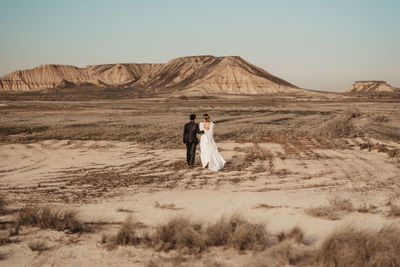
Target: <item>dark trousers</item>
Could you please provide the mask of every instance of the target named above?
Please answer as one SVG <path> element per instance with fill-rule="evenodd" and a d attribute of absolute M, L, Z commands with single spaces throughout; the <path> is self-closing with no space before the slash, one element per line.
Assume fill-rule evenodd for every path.
<path fill-rule="evenodd" d="M 189 143 L 186 143 L 187 152 L 186 157 L 188 165 L 193 166 L 193 165 L 195 161 L 195 156 L 197 143 L 193 142 Z"/>

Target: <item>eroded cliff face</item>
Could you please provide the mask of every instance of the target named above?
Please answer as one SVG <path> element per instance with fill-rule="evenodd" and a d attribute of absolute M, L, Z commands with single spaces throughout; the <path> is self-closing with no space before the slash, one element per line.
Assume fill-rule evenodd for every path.
<path fill-rule="evenodd" d="M 38 90 L 48 88 L 54 88 L 60 85 L 64 85 L 66 83 L 77 84 L 83 83 L 88 80 L 88 75 L 85 70 L 74 66 L 62 65 L 42 65 L 36 68 L 28 70 L 19 70 L 4 76 L 0 79 L 0 89 L 4 91 L 23 91 Z"/>
<path fill-rule="evenodd" d="M 283 92 L 292 92 L 292 90 L 298 90 L 295 86 L 284 80 L 272 75 L 264 70 L 253 65 L 238 57 L 227 57 L 219 59 L 221 60 L 211 68 L 208 68 L 191 82 L 187 84 L 185 91 L 194 91 L 210 93 L 244 94 L 259 94 Z"/>
<path fill-rule="evenodd" d="M 358 93 L 363 92 L 367 93 L 384 92 L 398 92 L 398 89 L 393 87 L 386 82 L 387 81 L 356 81 L 349 87 L 344 91 L 347 93 Z"/>
<path fill-rule="evenodd" d="M 78 87 L 84 85 L 90 85 L 100 87 L 137 88 L 152 91 L 168 92 L 177 91 L 212 93 L 243 94 L 260 94 L 280 92 L 291 92 L 298 89 L 293 85 L 286 81 L 270 74 L 264 70 L 251 64 L 239 57 L 192 56 L 174 59 L 164 64 L 115 64 L 93 65 L 82 68 L 65 65 L 42 65 L 36 68 L 28 70 L 16 71 L 0 78 L 0 91 L 28 91 L 62 87 Z"/>

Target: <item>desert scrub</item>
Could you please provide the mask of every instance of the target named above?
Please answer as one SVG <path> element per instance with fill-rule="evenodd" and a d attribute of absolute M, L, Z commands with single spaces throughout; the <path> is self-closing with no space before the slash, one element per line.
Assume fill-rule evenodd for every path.
<path fill-rule="evenodd" d="M 120 228 L 116 235 L 112 241 L 113 245 L 134 245 L 138 244 L 142 241 L 141 240 L 137 234 L 134 223 L 133 222 L 131 216 L 130 216 L 122 223 Z"/>
<path fill-rule="evenodd" d="M 339 114 L 330 118 L 330 119 L 314 129 L 313 129 L 308 133 L 312 136 L 318 136 L 322 137 L 322 136 L 330 138 L 343 138 L 353 136 L 358 134 L 357 130 L 354 123 L 355 119 L 361 116 L 361 112 L 356 108 L 350 108 L 343 111 Z"/>
<path fill-rule="evenodd" d="M 206 236 L 206 244 L 209 246 L 227 246 L 235 248 L 239 250 L 262 250 L 268 245 L 267 232 L 263 224 L 250 223 L 240 216 L 235 214 L 228 218 L 222 218 L 214 224 L 209 225 L 205 230 Z"/>
<path fill-rule="evenodd" d="M 229 218 L 223 217 L 215 223 L 204 227 L 203 225 L 194 223 L 185 218 L 173 218 L 166 224 L 158 226 L 156 233 L 153 237 L 153 241 L 157 244 L 164 250 L 185 248 L 193 252 L 200 252 L 204 251 L 206 247 L 219 246 L 225 246 L 232 247 L 238 250 L 262 250 L 268 245 L 267 236 L 267 232 L 263 224 L 250 223 L 238 215 L 234 215 Z"/>
<path fill-rule="evenodd" d="M 177 249 L 185 249 L 189 252 L 193 252 L 196 253 L 204 251 L 206 247 L 205 244 L 204 236 L 201 231 L 201 225 L 195 224 L 188 219 L 181 217 L 176 217 L 178 218 L 173 218 L 165 224 L 158 226 L 156 231 L 152 238 L 153 243 L 161 250 L 166 251 Z"/>
<path fill-rule="evenodd" d="M 191 254 L 203 253 L 208 247 L 219 246 L 231 247 L 240 250 L 263 250 L 270 244 L 267 231 L 264 224 L 251 223 L 236 214 L 228 218 L 223 217 L 215 223 L 205 226 L 199 223 L 193 223 L 190 219 L 182 217 L 176 217 L 171 219 L 166 223 L 158 225 L 153 233 L 139 233 L 135 228 L 135 223 L 132 222 L 130 218 L 122 224 L 116 236 L 108 238 L 104 234 L 100 243 L 106 243 L 112 247 L 116 245 L 136 245 L 140 244 L 147 245 L 162 251 L 179 250 Z"/>
<path fill-rule="evenodd" d="M 335 220 L 340 219 L 343 214 L 348 213 L 354 211 L 353 205 L 349 199 L 341 199 L 336 197 L 329 200 L 329 205 L 325 206 L 321 206 L 309 208 L 306 211 L 307 214 L 316 217 L 327 218 L 325 219 Z"/>
<path fill-rule="evenodd" d="M 296 226 L 297 227 L 292 228 L 289 232 L 285 232 L 283 231 L 279 233 L 277 237 L 279 242 L 281 242 L 285 240 L 292 240 L 297 243 L 304 244 L 308 243 L 304 240 L 304 233 L 302 229 Z"/>
<path fill-rule="evenodd" d="M 323 242 L 317 254 L 319 263 L 323 266 L 352 266 L 356 267 L 373 266 L 400 266 L 400 228 L 393 226 L 387 226 L 378 231 L 370 230 L 362 230 L 351 227 L 342 229 L 334 232 Z"/>
<path fill-rule="evenodd" d="M 18 225 L 26 225 L 35 226 L 44 229 L 53 229 L 58 231 L 62 231 L 66 230 L 72 233 L 82 232 L 85 231 L 84 224 L 76 218 L 78 212 L 71 210 L 60 210 L 55 208 L 45 207 L 26 207 L 19 212 L 17 222 Z"/>

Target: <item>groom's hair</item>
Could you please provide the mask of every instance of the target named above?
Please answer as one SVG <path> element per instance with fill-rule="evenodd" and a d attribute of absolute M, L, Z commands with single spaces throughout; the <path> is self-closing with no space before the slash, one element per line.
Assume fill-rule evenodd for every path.
<path fill-rule="evenodd" d="M 190 116 L 190 120 L 195 120 L 196 116 L 195 114 L 191 114 Z"/>

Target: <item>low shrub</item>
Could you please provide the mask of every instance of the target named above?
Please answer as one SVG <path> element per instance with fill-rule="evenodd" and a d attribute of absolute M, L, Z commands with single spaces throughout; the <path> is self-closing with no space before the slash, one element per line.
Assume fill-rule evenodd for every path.
<path fill-rule="evenodd" d="M 201 231 L 201 225 L 195 224 L 188 219 L 181 217 L 171 219 L 168 223 L 158 226 L 158 227 L 155 233 L 151 238 L 154 244 L 158 246 L 162 250 L 167 251 L 177 249 L 186 249 L 190 252 L 200 252 L 204 251 L 205 247 L 205 241 Z"/>
<path fill-rule="evenodd" d="M 20 225 L 29 225 L 39 227 L 43 229 L 53 229 L 59 231 L 69 230 L 72 233 L 83 232 L 85 229 L 84 224 L 76 218 L 77 212 L 72 210 L 67 210 L 53 209 L 49 207 L 28 207 L 21 210 L 18 215 L 17 223 L 20 227 Z"/>
<path fill-rule="evenodd" d="M 322 244 L 318 252 L 318 262 L 324 266 L 352 266 L 356 267 L 360 266 L 400 266 L 400 228 L 392 226 L 387 226 L 378 231 L 364 230 L 356 229 L 353 227 L 345 228 L 332 233 Z"/>
<path fill-rule="evenodd" d="M 327 218 L 325 219 L 335 220 L 340 219 L 343 214 L 346 213 L 354 211 L 354 207 L 349 199 L 343 199 L 335 197 L 329 200 L 329 205 L 325 206 L 323 206 L 313 207 L 306 210 L 306 213 L 312 216 L 316 217 Z"/>
<path fill-rule="evenodd" d="M 114 245 L 134 245 L 139 244 L 141 240 L 140 239 L 137 234 L 135 230 L 135 227 L 130 216 L 122 223 L 122 224 L 118 232 L 113 241 Z"/>

